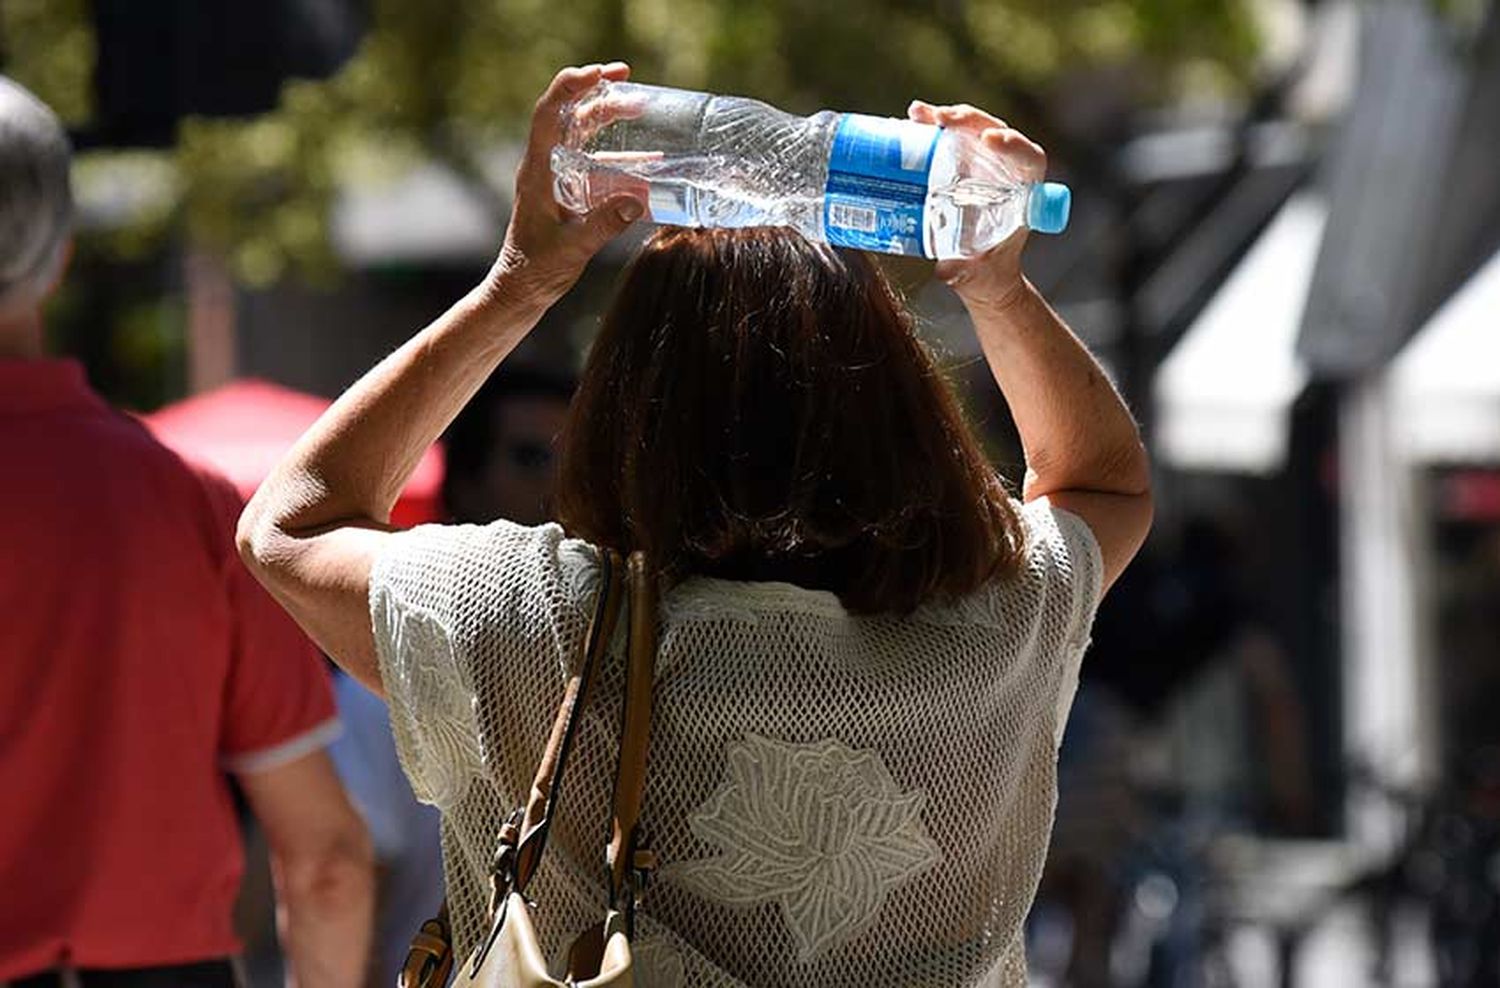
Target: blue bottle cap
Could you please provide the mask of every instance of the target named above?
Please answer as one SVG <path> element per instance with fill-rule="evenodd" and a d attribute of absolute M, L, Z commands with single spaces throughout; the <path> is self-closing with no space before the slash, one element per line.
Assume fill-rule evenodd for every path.
<path fill-rule="evenodd" d="M 1069 219 L 1071 200 L 1071 190 L 1063 183 L 1043 182 L 1032 186 L 1029 202 L 1027 223 L 1030 229 L 1043 233 L 1054 234 L 1062 232 L 1066 227 Z"/>

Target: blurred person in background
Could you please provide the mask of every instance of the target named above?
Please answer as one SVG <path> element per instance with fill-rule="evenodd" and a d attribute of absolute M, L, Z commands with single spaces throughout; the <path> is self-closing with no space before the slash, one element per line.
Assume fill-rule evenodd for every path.
<path fill-rule="evenodd" d="M 1024 231 L 983 257 L 938 266 L 966 303 L 997 382 L 1010 400 L 1030 466 L 1021 503 L 1009 497 L 974 440 L 906 312 L 867 255 L 814 245 L 785 230 L 660 231 L 629 267 L 590 352 L 561 442 L 553 525 L 425 526 L 389 532 L 390 507 L 418 456 L 581 273 L 590 256 L 642 214 L 642 202 L 619 196 L 583 218 L 564 214 L 552 199 L 549 163 L 563 105 L 602 79 L 626 77 L 620 63 L 561 71 L 537 105 L 505 242 L 484 283 L 352 387 L 275 470 L 240 520 L 240 549 L 259 577 L 347 671 L 388 698 L 403 761 L 420 795 L 442 808 L 450 905 L 460 958 L 484 935 L 488 875 L 497 827 L 526 794 L 587 625 L 603 548 L 646 551 L 663 582 L 661 651 L 642 826 L 663 863 L 636 920 L 638 984 L 1025 985 L 1022 923 L 1034 895 L 1052 821 L 1056 751 L 1097 602 L 1144 540 L 1152 514 L 1148 462 L 1133 420 L 1095 361 L 1020 273 Z M 539 938 L 553 963 L 604 902 L 594 815 L 607 805 L 613 752 L 596 753 L 568 770 L 579 819 L 565 811 L 533 882 Z M 912 104 L 914 119 L 968 130 L 1032 181 L 1046 172 L 1041 149 L 981 110 Z M 584 713 L 584 736 L 610 737 L 622 679 L 618 654 L 601 671 L 598 705 Z"/>
<path fill-rule="evenodd" d="M 227 771 L 234 774 L 266 834 L 279 879 L 284 944 L 298 982 L 320 988 L 359 985 L 367 954 L 372 888 L 368 836 L 340 786 L 325 747 L 338 728 L 326 675 L 316 652 L 235 558 L 232 532 L 241 502 L 227 481 L 197 472 L 89 389 L 80 364 L 45 358 L 42 307 L 63 275 L 71 245 L 70 147 L 57 118 L 27 91 L 0 76 L 0 462 L 5 466 L 0 505 L 0 787 L 10 798 L 0 821 L 0 986 L 230 986 L 238 944 L 231 916 L 243 866 Z"/>
<path fill-rule="evenodd" d="M 387 988 L 395 983 L 415 931 L 441 908 L 444 893 L 438 812 L 417 800 L 401 768 L 386 709 L 380 699 L 340 670 L 335 673 L 334 689 L 339 716 L 346 730 L 329 748 L 340 778 L 369 830 L 373 848 L 376 888 L 370 963 L 363 983 L 372 988 Z"/>
<path fill-rule="evenodd" d="M 503 519 L 529 526 L 548 520 L 556 441 L 563 429 L 575 384 L 569 375 L 535 366 L 517 367 L 504 366 L 487 381 L 453 421 L 446 434 L 443 499 L 452 522 L 483 524 Z"/>

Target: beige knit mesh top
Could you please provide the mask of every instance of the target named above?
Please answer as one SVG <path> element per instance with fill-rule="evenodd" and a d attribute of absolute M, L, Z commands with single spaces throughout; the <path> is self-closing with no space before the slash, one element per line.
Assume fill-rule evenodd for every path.
<path fill-rule="evenodd" d="M 689 579 L 663 594 L 655 708 L 641 833 L 662 864 L 647 892 L 635 944 L 638 983 L 650 988 L 685 986 L 1012 986 L 1026 983 L 1022 926 L 1042 871 L 1056 800 L 1056 752 L 1101 589 L 1100 550 L 1085 522 L 1042 499 L 1022 508 L 1027 545 L 1021 573 L 958 601 L 928 604 L 906 617 L 849 615 L 833 594 L 782 584 Z M 485 927 L 486 878 L 498 824 L 526 797 L 567 678 L 580 653 L 598 577 L 597 550 L 550 525 L 531 528 L 500 522 L 484 527 L 425 526 L 394 536 L 373 570 L 369 606 L 398 749 L 418 796 L 442 809 L 445 867 L 459 954 L 466 955 Z M 624 667 L 623 633 L 612 646 L 577 736 L 547 854 L 530 887 L 540 937 L 550 958 L 604 913 L 604 857 Z"/>

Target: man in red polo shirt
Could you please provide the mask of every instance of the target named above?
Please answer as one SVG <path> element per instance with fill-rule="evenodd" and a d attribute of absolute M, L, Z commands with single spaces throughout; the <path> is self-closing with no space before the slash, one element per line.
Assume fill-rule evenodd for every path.
<path fill-rule="evenodd" d="M 232 542 L 240 502 L 227 483 L 197 473 L 91 392 L 77 363 L 44 360 L 41 304 L 64 268 L 71 222 L 68 143 L 55 117 L 26 91 L 0 76 L 0 511 L 0 793 L 0 986 L 230 986 L 238 943 L 230 919 L 243 863 L 226 771 L 235 774 L 266 834 L 279 877 L 284 947 L 299 982 L 314 988 L 360 984 L 368 947 L 373 882 L 368 836 L 338 782 L 324 747 L 337 729 L 328 681 L 317 653 L 242 568 Z"/>

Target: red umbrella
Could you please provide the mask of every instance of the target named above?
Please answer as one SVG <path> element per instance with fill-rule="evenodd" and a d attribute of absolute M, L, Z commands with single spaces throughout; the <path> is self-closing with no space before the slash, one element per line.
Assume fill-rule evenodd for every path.
<path fill-rule="evenodd" d="M 186 459 L 215 469 L 233 482 L 243 496 L 248 498 L 296 441 L 331 404 L 328 400 L 294 391 L 263 380 L 243 379 L 163 408 L 142 419 L 160 441 Z M 393 510 L 392 524 L 405 527 L 442 518 L 440 497 L 444 463 L 440 446 L 429 447 Z"/>

